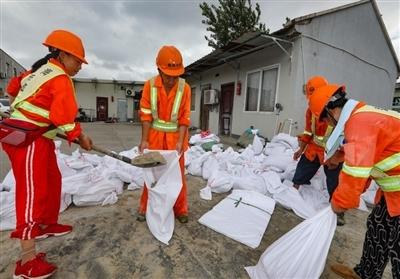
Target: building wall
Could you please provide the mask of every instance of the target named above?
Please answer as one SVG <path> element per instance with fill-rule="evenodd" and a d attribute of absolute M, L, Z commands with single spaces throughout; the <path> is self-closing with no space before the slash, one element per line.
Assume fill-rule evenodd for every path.
<path fill-rule="evenodd" d="M 108 97 L 108 117 L 118 117 L 117 112 L 118 99 L 127 99 L 127 119 L 129 120 L 136 119 L 134 105 L 134 101 L 133 97 L 126 97 L 126 89 L 130 89 L 133 91 L 131 92 L 140 91 L 143 89 L 143 85 L 138 85 L 118 83 L 118 81 L 114 83 L 112 81 L 108 83 L 81 81 L 74 80 L 74 83 L 78 102 L 80 107 L 86 110 L 92 110 L 94 114 L 94 117 L 96 117 L 96 97 Z"/>
<path fill-rule="evenodd" d="M 246 112 L 244 106 L 246 91 L 246 81 L 247 73 L 254 70 L 264 68 L 275 65 L 279 67 L 276 101 L 282 104 L 284 108 L 278 117 L 278 122 L 288 118 L 295 118 L 302 117 L 304 110 L 299 110 L 299 115 L 295 116 L 291 108 L 294 106 L 292 96 L 295 89 L 292 81 L 293 65 L 288 56 L 275 45 L 264 50 L 249 55 L 229 64 L 225 64 L 202 73 L 201 75 L 191 76 L 188 80 L 192 87 L 200 88 L 202 85 L 211 84 L 211 88 L 220 91 L 223 84 L 234 82 L 236 88 L 238 80 L 242 83 L 241 90 L 241 94 L 237 95 L 235 91 L 232 116 L 231 133 L 235 135 L 239 135 L 251 125 L 260 130 L 261 135 L 271 138 L 275 132 L 277 116 L 275 112 Z M 218 134 L 219 130 L 219 109 L 216 105 L 210 112 L 209 119 L 209 129 L 214 133 Z M 200 126 L 200 93 L 196 98 L 196 111 L 192 113 L 192 125 L 196 126 Z M 296 134 L 298 129 L 294 129 L 291 134 Z M 300 84 L 298 91 L 302 88 Z M 239 65 L 240 69 L 235 69 Z"/>
<path fill-rule="evenodd" d="M 24 71 L 26 69 L 4 51 L 0 49 L 0 97 L 6 96 L 5 95 L 6 88 L 11 78 L 18 75 Z"/>
<path fill-rule="evenodd" d="M 304 76 L 323 75 L 331 82 L 345 84 L 347 93 L 352 98 L 385 108 L 391 108 L 394 88 L 398 73 L 396 67 L 395 61 L 388 46 L 371 3 L 363 4 L 347 9 L 315 18 L 308 24 L 296 25 L 296 29 L 303 34 L 301 38 L 303 67 L 297 69 L 304 72 Z"/>

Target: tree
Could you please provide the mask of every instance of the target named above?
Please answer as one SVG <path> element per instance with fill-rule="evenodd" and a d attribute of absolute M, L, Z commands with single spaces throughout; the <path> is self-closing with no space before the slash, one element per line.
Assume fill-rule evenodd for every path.
<path fill-rule="evenodd" d="M 207 18 L 202 21 L 203 24 L 208 25 L 207 30 L 211 32 L 210 37 L 205 36 L 209 46 L 215 49 L 225 46 L 231 41 L 236 39 L 245 33 L 251 31 L 259 31 L 267 33 L 270 31 L 265 26 L 265 24 L 259 22 L 261 11 L 258 3 L 257 2 L 254 11 L 252 7 L 251 0 L 219 0 L 219 6 L 217 7 L 213 4 L 209 5 L 208 3 L 204 2 L 200 4 L 202 15 Z"/>

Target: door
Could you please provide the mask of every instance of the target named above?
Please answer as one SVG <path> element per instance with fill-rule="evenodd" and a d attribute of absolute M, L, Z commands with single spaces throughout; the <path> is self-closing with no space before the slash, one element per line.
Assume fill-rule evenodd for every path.
<path fill-rule="evenodd" d="M 219 133 L 225 135 L 231 135 L 232 119 L 233 102 L 234 96 L 234 82 L 226 84 L 221 85 L 220 107 L 220 111 L 219 118 L 220 126 L 219 124 L 220 129 Z"/>
<path fill-rule="evenodd" d="M 117 99 L 117 113 L 118 121 L 121 122 L 126 122 L 127 120 L 127 100 L 125 99 Z"/>
<path fill-rule="evenodd" d="M 209 114 L 210 106 L 208 105 L 204 105 L 204 91 L 210 89 L 211 89 L 211 84 L 206 84 L 208 85 L 201 85 L 200 88 L 201 92 L 200 111 L 200 129 L 204 131 L 208 130 L 209 126 Z"/>
<path fill-rule="evenodd" d="M 96 97 L 96 115 L 97 121 L 106 121 L 108 117 L 108 98 L 106 97 Z"/>

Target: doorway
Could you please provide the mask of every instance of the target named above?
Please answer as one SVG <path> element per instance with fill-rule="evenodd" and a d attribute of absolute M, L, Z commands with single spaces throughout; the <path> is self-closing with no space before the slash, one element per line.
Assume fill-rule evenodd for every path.
<path fill-rule="evenodd" d="M 108 117 L 108 98 L 106 97 L 96 97 L 96 115 L 97 121 L 106 121 Z"/>
<path fill-rule="evenodd" d="M 127 99 L 124 99 L 120 98 L 118 99 L 117 100 L 117 113 L 118 121 L 121 122 L 126 122 L 127 120 Z"/>
<path fill-rule="evenodd" d="M 234 96 L 234 87 L 235 83 L 233 82 L 231 83 L 221 85 L 220 108 L 219 120 L 220 126 L 219 133 L 223 135 L 231 135 L 232 119 L 233 102 Z"/>

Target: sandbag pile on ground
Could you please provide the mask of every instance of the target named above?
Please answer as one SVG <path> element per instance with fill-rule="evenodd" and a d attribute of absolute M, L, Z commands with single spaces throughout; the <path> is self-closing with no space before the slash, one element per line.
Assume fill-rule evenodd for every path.
<path fill-rule="evenodd" d="M 299 191 L 293 188 L 291 181 L 298 162 L 292 159 L 294 153 L 298 148 L 297 138 L 282 133 L 277 135 L 264 147 L 260 139 L 256 134 L 253 140 L 253 144 L 248 145 L 241 153 L 237 152 L 230 148 L 224 151 L 220 150 L 213 152 L 208 152 L 202 151 L 200 147 L 196 146 L 191 147 L 185 154 L 188 173 L 196 176 L 200 176 L 207 180 L 207 186 L 199 191 L 201 198 L 209 200 L 212 199 L 212 192 L 217 193 L 223 193 L 235 189 L 254 191 L 272 198 L 285 207 L 292 210 L 299 216 L 305 219 L 312 217 L 322 208 L 328 204 L 329 196 L 326 189 L 325 176 L 322 169 L 318 171 L 315 177 L 311 180 L 311 185 L 302 186 Z"/>
<path fill-rule="evenodd" d="M 56 149 L 57 161 L 62 177 L 62 190 L 61 197 L 60 212 L 64 211 L 72 202 L 77 206 L 85 206 L 115 204 L 118 200 L 118 195 L 122 193 L 124 183 L 128 183 L 128 190 L 133 190 L 142 187 L 144 182 L 142 169 L 136 167 L 107 156 L 99 156 L 94 154 L 82 153 L 77 150 L 70 155 L 63 154 L 60 150 L 61 141 L 56 141 Z M 7 230 L 15 228 L 15 207 L 14 203 L 15 195 L 15 180 L 11 169 L 3 181 L 0 185 L 0 230 Z M 121 155 L 132 158 L 138 155 L 138 148 L 135 147 L 130 150 L 121 152 Z"/>

